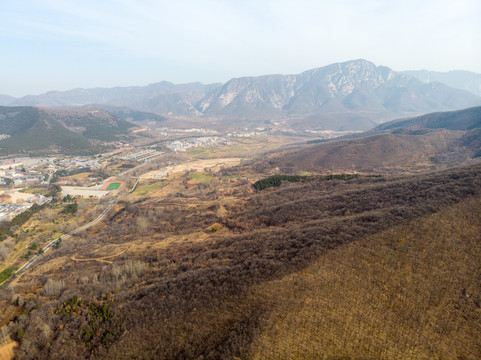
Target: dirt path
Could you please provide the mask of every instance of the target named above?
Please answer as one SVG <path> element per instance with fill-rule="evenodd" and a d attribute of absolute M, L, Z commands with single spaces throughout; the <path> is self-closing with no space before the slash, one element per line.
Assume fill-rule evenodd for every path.
<path fill-rule="evenodd" d="M 120 255 L 126 251 L 128 249 L 125 249 L 114 255 L 105 256 L 96 258 L 82 258 L 80 259 L 75 257 L 75 255 L 71 257 L 71 260 L 78 262 L 83 261 L 96 261 L 112 264 L 112 261 L 106 260 Z"/>
<path fill-rule="evenodd" d="M 37 219 L 36 221 L 32 222 L 33 223 L 29 225 L 24 231 L 28 230 L 34 226 L 36 226 L 38 223 Z"/>

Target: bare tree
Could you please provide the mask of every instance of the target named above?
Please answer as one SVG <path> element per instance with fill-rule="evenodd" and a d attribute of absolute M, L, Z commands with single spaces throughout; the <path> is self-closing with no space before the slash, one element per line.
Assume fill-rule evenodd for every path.
<path fill-rule="evenodd" d="M 151 224 L 149 220 L 146 216 L 142 215 L 139 215 L 136 220 L 137 227 L 139 231 L 141 234 L 145 234 L 148 233 L 151 228 Z"/>

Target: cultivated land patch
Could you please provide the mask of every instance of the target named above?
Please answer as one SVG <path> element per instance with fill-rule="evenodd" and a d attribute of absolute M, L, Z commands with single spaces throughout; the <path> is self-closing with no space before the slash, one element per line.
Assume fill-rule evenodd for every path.
<path fill-rule="evenodd" d="M 124 182 L 109 182 L 105 184 L 104 184 L 102 188 L 102 190 L 108 190 L 106 191 L 113 190 L 117 190 L 121 188 L 124 184 Z"/>
<path fill-rule="evenodd" d="M 159 189 L 167 185 L 167 183 L 165 180 L 161 180 L 153 183 L 142 184 L 137 187 L 133 194 L 139 196 L 145 196 L 146 194 Z"/>
<path fill-rule="evenodd" d="M 193 172 L 195 173 L 190 173 L 189 176 L 188 176 L 190 180 L 189 183 L 193 184 L 208 183 L 210 182 L 215 178 L 207 173 L 201 172 Z"/>
<path fill-rule="evenodd" d="M 198 148 L 192 148 L 186 152 L 194 158 L 202 159 L 217 158 L 226 158 L 238 156 L 241 154 L 248 157 L 257 155 L 269 150 L 277 149 L 287 144 L 295 142 L 304 142 L 306 138 L 293 136 L 280 136 L 259 135 L 246 138 L 235 138 L 233 144 L 225 146 L 214 146 Z"/>

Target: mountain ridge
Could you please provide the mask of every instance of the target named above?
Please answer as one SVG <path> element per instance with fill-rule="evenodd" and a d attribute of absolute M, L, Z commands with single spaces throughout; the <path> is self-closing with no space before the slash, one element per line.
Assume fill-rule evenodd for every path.
<path fill-rule="evenodd" d="M 95 103 L 99 104 L 128 107 L 134 110 L 172 116 L 211 118 L 227 122 L 279 119 L 288 125 L 293 119 L 300 128 L 308 126 L 316 129 L 347 130 L 366 130 L 375 126 L 375 124 L 402 117 L 413 116 L 436 111 L 456 110 L 481 104 L 481 98 L 465 90 L 455 89 L 439 82 L 425 83 L 402 72 L 396 72 L 385 66 L 378 66 L 366 60 L 359 59 L 330 65 L 305 71 L 299 74 L 283 75 L 279 74 L 234 78 L 223 84 L 212 84 L 192 83 L 178 85 L 165 81 L 143 86 L 83 89 L 75 89 L 63 92 L 55 91 L 35 96 L 27 96 L 13 101 L 10 105 L 29 105 L 53 107 L 83 106 Z M 352 114 L 358 114 L 360 118 L 359 124 L 352 123 Z M 331 120 L 334 115 L 338 120 L 338 124 L 334 124 Z"/>
<path fill-rule="evenodd" d="M 82 152 L 87 152 L 95 147 L 98 149 L 102 143 L 118 140 L 120 136 L 127 136 L 129 127 L 136 126 L 101 109 L 77 110 L 58 110 L 27 106 L 23 107 L 6 107 L 0 106 L 0 133 L 3 137 L 0 141 L 0 153 L 8 154 L 8 153 L 44 151 L 60 151 L 69 153 Z"/>
<path fill-rule="evenodd" d="M 411 118 L 394 120 L 380 125 L 373 129 L 372 132 L 390 131 L 394 131 L 399 129 L 414 130 L 430 129 L 463 130 L 463 131 L 470 130 L 477 128 L 481 128 L 481 107 L 473 107 L 455 111 L 439 112 L 433 113 Z"/>
<path fill-rule="evenodd" d="M 481 97 L 481 74 L 476 73 L 464 70 L 454 70 L 446 72 L 441 72 L 425 70 L 413 70 L 411 71 L 401 71 L 406 75 L 414 77 L 424 83 L 434 82 L 434 81 L 443 83 L 451 87 L 465 90 Z"/>
<path fill-rule="evenodd" d="M 3 106 L 8 105 L 16 100 L 16 98 L 8 95 L 0 94 L 0 106 Z"/>

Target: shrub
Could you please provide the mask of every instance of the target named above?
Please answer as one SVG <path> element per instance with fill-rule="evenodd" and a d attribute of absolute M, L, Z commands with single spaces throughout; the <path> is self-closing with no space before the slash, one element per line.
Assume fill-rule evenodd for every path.
<path fill-rule="evenodd" d="M 77 212 L 78 208 L 78 204 L 77 203 L 73 203 L 65 206 L 61 213 L 68 214 L 73 214 Z"/>
<path fill-rule="evenodd" d="M 270 176 L 264 179 L 259 180 L 254 183 L 253 186 L 256 190 L 261 190 L 272 187 L 277 187 L 281 185 L 282 181 L 295 182 L 297 182 L 303 180 L 307 178 L 307 176 L 293 175 L 273 175 L 275 176 Z"/>

